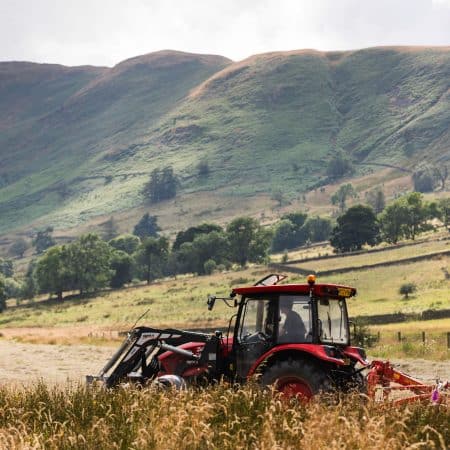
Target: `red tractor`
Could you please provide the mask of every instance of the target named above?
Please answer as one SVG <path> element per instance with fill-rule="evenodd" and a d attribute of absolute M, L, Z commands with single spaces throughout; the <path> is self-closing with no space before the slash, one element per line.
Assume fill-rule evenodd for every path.
<path fill-rule="evenodd" d="M 234 288 L 228 298 L 207 297 L 208 310 L 212 309 L 216 300 L 221 300 L 238 310 L 230 319 L 226 335 L 219 331 L 212 334 L 172 329 L 158 329 L 147 327 L 138 327 L 131 330 L 123 344 L 97 376 L 87 376 L 87 382 L 101 381 L 110 387 L 122 382 L 132 381 L 143 383 L 154 381 L 164 385 L 184 386 L 188 384 L 204 384 L 224 379 L 234 383 L 244 383 L 253 376 L 264 385 L 272 385 L 285 395 L 309 398 L 320 391 L 357 389 L 362 392 L 374 393 L 375 384 L 387 386 L 389 380 L 403 376 L 406 384 L 415 386 L 419 394 L 429 393 L 429 387 L 422 388 L 420 382 L 396 371 L 387 363 L 376 361 L 374 365 L 370 365 L 362 348 L 351 346 L 346 300 L 356 294 L 356 288 L 332 284 L 317 284 L 313 275 L 309 276 L 305 284 L 278 284 L 286 276 L 271 274 L 252 286 Z"/>

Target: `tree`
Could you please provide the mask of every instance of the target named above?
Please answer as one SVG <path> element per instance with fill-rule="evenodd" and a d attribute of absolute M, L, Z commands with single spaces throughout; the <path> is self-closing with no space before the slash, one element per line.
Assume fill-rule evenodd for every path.
<path fill-rule="evenodd" d="M 404 299 L 408 299 L 410 294 L 416 292 L 417 288 L 417 286 L 413 283 L 404 283 L 399 289 L 399 293 L 404 296 Z"/>
<path fill-rule="evenodd" d="M 170 258 L 171 270 L 174 273 L 197 273 L 198 267 L 199 267 L 198 254 L 195 249 L 193 242 L 183 242 L 177 250 L 173 251 Z"/>
<path fill-rule="evenodd" d="M 177 259 L 177 265 L 179 273 L 186 273 L 193 272 L 201 275 L 207 273 L 208 267 L 205 265 L 207 261 L 214 261 L 216 265 L 222 264 L 229 265 L 228 253 L 229 255 L 229 243 L 227 237 L 223 231 L 213 231 L 207 234 L 198 234 L 192 242 L 185 242 L 181 244 L 179 249 L 175 251 Z"/>
<path fill-rule="evenodd" d="M 278 207 L 281 207 L 285 202 L 285 197 L 283 191 L 279 189 L 278 189 L 274 191 L 273 190 L 271 197 L 271 199 L 277 202 Z"/>
<path fill-rule="evenodd" d="M 442 164 L 442 165 L 434 167 L 433 171 L 434 173 L 435 178 L 436 178 L 440 181 L 441 185 L 441 190 L 444 191 L 445 189 L 446 180 L 448 179 L 449 174 L 448 170 L 448 166 L 444 164 Z"/>
<path fill-rule="evenodd" d="M 424 193 L 433 191 L 435 186 L 435 177 L 431 168 L 427 166 L 420 167 L 413 173 L 412 178 L 414 186 L 414 191 Z"/>
<path fill-rule="evenodd" d="M 200 161 L 197 166 L 198 174 L 199 177 L 202 178 L 206 178 L 209 176 L 210 170 L 209 165 L 207 161 Z"/>
<path fill-rule="evenodd" d="M 179 249 L 182 244 L 186 242 L 193 242 L 196 237 L 204 234 L 208 234 L 214 231 L 219 233 L 223 233 L 223 229 L 219 225 L 207 223 L 204 223 L 197 226 L 193 226 L 184 231 L 181 231 L 177 233 L 172 249 L 175 251 Z"/>
<path fill-rule="evenodd" d="M 432 218 L 440 215 L 438 206 L 434 203 L 429 203 L 425 202 L 421 193 L 413 192 L 400 198 L 388 205 L 380 216 L 380 220 L 383 239 L 391 243 L 397 243 L 401 238 L 414 239 L 418 234 L 433 228 L 429 221 Z"/>
<path fill-rule="evenodd" d="M 22 284 L 13 278 L 5 278 L 4 281 L 5 293 L 7 298 L 16 298 L 16 299 L 20 298 L 22 290 Z"/>
<path fill-rule="evenodd" d="M 206 262 L 212 260 L 217 264 L 223 264 L 227 265 L 229 262 L 228 256 L 229 250 L 229 243 L 227 237 L 223 231 L 213 231 L 207 234 L 202 234 L 196 237 L 193 242 L 193 250 L 198 263 L 195 271 L 199 274 L 205 274 L 207 267 L 205 267 Z"/>
<path fill-rule="evenodd" d="M 216 270 L 217 266 L 216 262 L 214 260 L 210 259 L 204 263 L 204 272 L 206 275 L 210 275 L 211 274 Z"/>
<path fill-rule="evenodd" d="M 111 269 L 113 273 L 110 282 L 110 287 L 115 288 L 120 288 L 124 286 L 124 284 L 131 282 L 132 278 L 131 271 L 132 273 L 132 266 L 133 260 L 131 256 L 127 253 L 120 250 L 116 250 L 112 252 L 110 264 Z"/>
<path fill-rule="evenodd" d="M 439 199 L 438 205 L 439 213 L 439 217 L 443 224 L 447 229 L 450 233 L 450 198 Z"/>
<path fill-rule="evenodd" d="M 407 217 L 404 226 L 404 233 L 405 237 L 414 240 L 417 234 L 433 229 L 433 227 L 428 221 L 433 218 L 435 206 L 434 204 L 425 202 L 421 193 L 417 192 L 413 192 L 403 197 L 401 201 L 404 201 L 407 211 Z"/>
<path fill-rule="evenodd" d="M 142 240 L 148 237 L 157 237 L 159 232 L 161 230 L 157 223 L 157 216 L 152 216 L 151 217 L 149 213 L 145 213 L 142 217 L 139 222 L 135 226 L 133 232 L 134 235 L 139 237 Z"/>
<path fill-rule="evenodd" d="M 72 288 L 80 290 L 80 295 L 87 291 L 94 290 L 107 285 L 113 273 L 110 267 L 111 252 L 111 247 L 96 234 L 89 233 L 80 237 L 77 241 L 69 244 L 69 267 L 73 276 L 72 283 Z"/>
<path fill-rule="evenodd" d="M 275 228 L 271 246 L 272 252 L 278 252 L 296 247 L 297 241 L 296 243 L 295 235 L 296 229 L 293 223 L 289 219 L 284 219 L 277 223 Z"/>
<path fill-rule="evenodd" d="M 5 278 L 12 277 L 14 274 L 14 268 L 12 260 L 8 259 L 0 258 L 0 274 L 4 275 Z"/>
<path fill-rule="evenodd" d="M 333 227 L 331 220 L 327 218 L 316 216 L 317 217 L 308 218 L 303 227 L 306 240 L 313 242 L 319 242 L 329 240 Z"/>
<path fill-rule="evenodd" d="M 29 243 L 23 238 L 21 237 L 16 240 L 13 243 L 10 247 L 8 251 L 8 253 L 12 256 L 16 256 L 20 258 L 21 258 L 25 255 L 24 254 L 29 247 Z"/>
<path fill-rule="evenodd" d="M 276 224 L 273 235 L 272 244 L 272 251 L 280 251 L 297 247 L 304 244 L 308 238 L 308 232 L 305 227 L 305 222 L 307 218 L 307 214 L 299 212 L 292 213 L 289 213 L 282 216 L 282 220 Z"/>
<path fill-rule="evenodd" d="M 266 257 L 270 243 L 271 233 L 269 230 L 263 230 L 259 223 L 255 219 L 248 217 L 240 217 L 233 220 L 227 227 L 227 234 L 230 244 L 230 251 L 231 261 L 239 263 L 243 268 L 249 260 L 256 262 L 260 261 Z"/>
<path fill-rule="evenodd" d="M 0 313 L 4 311 L 6 308 L 6 296 L 5 292 L 4 281 L 3 277 L 0 276 Z"/>
<path fill-rule="evenodd" d="M 41 256 L 37 262 L 35 273 L 40 292 L 47 293 L 55 293 L 60 301 L 63 299 L 63 292 L 71 288 L 72 277 L 69 251 L 67 246 L 54 246 L 47 250 L 43 256 Z"/>
<path fill-rule="evenodd" d="M 337 220 L 337 224 L 332 232 L 330 242 L 335 249 L 340 252 L 345 252 L 359 250 L 366 244 L 371 246 L 376 245 L 379 241 L 379 228 L 376 216 L 371 208 L 363 205 L 357 205 L 350 208 L 342 215 Z"/>
<path fill-rule="evenodd" d="M 294 212 L 292 213 L 288 213 L 282 216 L 282 219 L 286 219 L 290 221 L 295 227 L 298 230 L 304 225 L 307 218 L 307 214 L 306 213 L 298 212 Z"/>
<path fill-rule="evenodd" d="M 386 205 L 385 196 L 383 191 L 380 187 L 375 189 L 367 192 L 366 195 L 366 200 L 370 207 L 371 206 L 375 213 L 376 214 L 377 214 L 381 213 L 384 209 Z"/>
<path fill-rule="evenodd" d="M 135 255 L 136 264 L 141 273 L 143 279 L 145 279 L 148 285 L 153 280 L 163 275 L 165 271 L 165 267 L 167 263 L 169 251 L 169 243 L 166 237 L 157 238 L 149 237 L 142 242 Z"/>
<path fill-rule="evenodd" d="M 338 190 L 335 192 L 331 198 L 332 205 L 337 205 L 339 208 L 339 210 L 342 214 L 346 208 L 346 204 L 347 200 L 351 197 L 356 199 L 357 195 L 352 185 L 353 184 L 348 183 L 340 186 Z"/>
<path fill-rule="evenodd" d="M 22 285 L 22 289 L 21 298 L 26 299 L 32 299 L 38 290 L 38 284 L 35 275 L 35 271 L 37 262 L 33 259 L 28 266 L 23 284 Z"/>
<path fill-rule="evenodd" d="M 118 235 L 118 227 L 116 222 L 113 216 L 111 216 L 108 220 L 101 224 L 102 230 L 103 228 L 102 235 L 102 236 L 105 241 L 109 241 Z"/>
<path fill-rule="evenodd" d="M 44 230 L 41 230 L 36 233 L 35 237 L 32 242 L 32 243 L 36 250 L 36 254 L 41 254 L 47 249 L 55 245 L 56 243 L 51 234 L 53 231 L 53 227 L 48 227 Z"/>
<path fill-rule="evenodd" d="M 137 249 L 141 241 L 139 237 L 135 235 L 129 234 L 122 234 L 109 241 L 109 245 L 116 250 L 122 251 L 130 255 L 134 253 Z"/>
<path fill-rule="evenodd" d="M 380 216 L 379 219 L 381 225 L 382 239 L 389 243 L 396 244 L 404 235 L 404 226 L 408 219 L 408 210 L 404 202 L 396 201 L 387 206 Z"/>
<path fill-rule="evenodd" d="M 157 203 L 175 197 L 178 183 L 178 181 L 171 166 L 167 166 L 162 170 L 158 168 L 153 170 L 150 176 L 150 180 L 145 185 L 143 189 L 144 195 L 149 199 L 151 203 Z"/>
<path fill-rule="evenodd" d="M 345 175 L 353 172 L 353 167 L 351 162 L 348 158 L 341 150 L 335 152 L 328 164 L 326 171 L 327 176 L 332 179 L 336 179 L 344 177 Z"/>

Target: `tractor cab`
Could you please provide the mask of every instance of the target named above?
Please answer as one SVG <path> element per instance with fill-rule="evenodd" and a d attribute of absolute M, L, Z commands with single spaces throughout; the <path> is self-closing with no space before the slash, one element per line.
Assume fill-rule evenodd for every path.
<path fill-rule="evenodd" d="M 234 302 L 238 308 L 234 329 L 232 353 L 234 357 L 235 376 L 239 380 L 243 380 L 254 373 L 257 366 L 270 356 L 281 351 L 291 352 L 296 350 L 320 357 L 324 352 L 336 357 L 340 351 L 350 345 L 349 325 L 346 304 L 346 298 L 356 295 L 356 289 L 345 286 L 315 283 L 315 276 L 310 275 L 306 284 L 293 284 L 277 285 L 281 278 L 275 279 L 275 275 L 270 275 L 253 286 L 233 289 L 232 296 L 239 298 Z M 269 278 L 272 284 L 268 284 Z"/>

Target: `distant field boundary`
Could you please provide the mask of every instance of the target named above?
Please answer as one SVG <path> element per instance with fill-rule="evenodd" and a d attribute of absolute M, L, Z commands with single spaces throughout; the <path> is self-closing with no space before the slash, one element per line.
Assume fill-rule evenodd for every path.
<path fill-rule="evenodd" d="M 289 260 L 285 265 L 295 264 L 319 260 L 335 259 L 360 255 L 382 252 L 393 250 L 405 247 L 418 245 L 430 242 L 435 242 L 446 241 L 450 240 L 450 236 L 437 239 L 433 239 L 419 240 L 412 242 L 402 243 L 385 247 L 344 253 L 330 254 L 321 256 Z M 311 248 L 314 246 L 321 246 L 329 242 L 326 241 L 313 245 L 307 248 Z"/>
<path fill-rule="evenodd" d="M 447 318 L 450 318 L 450 309 L 443 309 L 441 310 L 426 310 L 419 313 L 400 313 L 386 314 L 367 316 L 357 316 L 353 318 L 353 320 L 364 323 L 368 325 L 379 325 L 397 323 L 405 322 L 410 321 L 423 321 Z"/>
<path fill-rule="evenodd" d="M 351 317 L 350 320 L 368 325 L 380 325 L 406 322 L 411 321 L 424 321 L 448 318 L 450 318 L 450 309 L 443 309 L 441 310 L 427 310 L 417 313 L 396 313 L 376 315 L 366 316 L 359 316 Z M 228 332 L 226 327 L 187 327 L 188 331 L 208 333 L 213 333 L 216 331 Z M 126 332 L 121 332 L 121 335 L 126 335 Z"/>
<path fill-rule="evenodd" d="M 283 264 L 273 263 L 268 266 L 272 268 L 281 271 L 286 271 L 304 275 L 313 274 L 320 276 L 325 276 L 333 274 L 339 274 L 354 271 L 366 270 L 371 268 L 386 267 L 395 265 L 406 264 L 441 256 L 445 256 L 450 255 L 450 250 L 443 251 L 439 251 L 416 256 L 412 257 L 399 259 L 395 260 L 357 266 L 350 266 L 322 271 L 316 271 L 312 269 L 297 267 L 293 267 L 288 264 Z"/>

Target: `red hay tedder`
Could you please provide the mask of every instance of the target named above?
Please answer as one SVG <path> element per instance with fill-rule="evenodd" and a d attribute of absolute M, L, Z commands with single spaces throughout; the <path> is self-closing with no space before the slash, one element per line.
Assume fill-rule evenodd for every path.
<path fill-rule="evenodd" d="M 132 329 L 121 346 L 98 375 L 86 377 L 88 382 L 100 381 L 110 388 L 122 382 L 154 383 L 182 388 L 187 385 L 204 385 L 222 380 L 234 383 L 244 383 L 253 377 L 264 386 L 272 385 L 285 396 L 308 399 L 318 393 L 336 390 L 345 392 L 358 391 L 378 400 L 389 400 L 399 403 L 427 399 L 436 404 L 449 402 L 449 383 L 439 381 L 433 386 L 425 384 L 393 368 L 388 361 L 368 361 L 364 349 L 351 345 L 346 300 L 356 294 L 356 288 L 341 285 L 316 283 L 315 276 L 309 275 L 305 284 L 278 284 L 285 276 L 271 273 L 253 286 L 234 288 L 228 298 L 208 296 L 207 307 L 211 311 L 217 299 L 236 309 L 229 321 L 227 332 L 203 333 L 173 329 L 159 329 L 142 326 Z"/>

